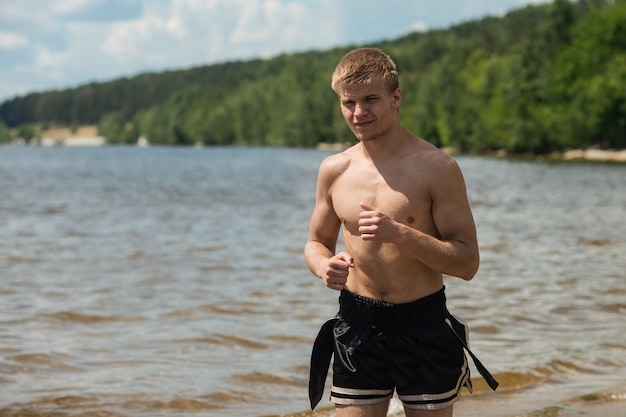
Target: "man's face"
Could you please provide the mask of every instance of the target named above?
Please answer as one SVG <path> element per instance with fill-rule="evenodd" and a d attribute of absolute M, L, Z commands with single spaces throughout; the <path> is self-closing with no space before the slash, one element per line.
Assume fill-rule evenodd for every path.
<path fill-rule="evenodd" d="M 401 91 L 398 87 L 394 92 L 390 92 L 383 80 L 377 80 L 368 85 L 349 87 L 343 86 L 338 89 L 338 94 L 344 119 L 357 138 L 361 141 L 373 140 L 385 134 L 399 118 L 398 110 L 401 99 Z"/>

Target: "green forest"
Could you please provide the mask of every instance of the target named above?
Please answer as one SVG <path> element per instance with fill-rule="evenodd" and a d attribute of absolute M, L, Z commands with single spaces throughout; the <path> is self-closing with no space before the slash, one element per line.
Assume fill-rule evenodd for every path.
<path fill-rule="evenodd" d="M 337 98 L 330 87 L 331 72 L 342 55 L 356 46 L 376 46 L 388 52 L 398 64 L 403 98 L 401 117 L 404 125 L 413 132 L 440 147 L 451 147 L 465 153 L 483 153 L 500 150 L 516 153 L 540 154 L 569 149 L 626 149 L 626 0 L 555 0 L 550 3 L 515 9 L 501 17 L 491 16 L 442 29 L 411 33 L 401 38 L 365 45 L 348 45 L 330 50 L 281 55 L 270 59 L 229 62 L 183 70 L 140 74 L 133 77 L 93 83 L 70 89 L 33 93 L 8 100 L 0 104 L 0 141 L 7 142 L 16 137 L 34 139 L 50 126 L 98 125 L 98 134 L 115 144 L 136 143 L 141 136 L 152 144 L 175 145 L 224 145 L 313 147 L 321 143 L 353 142 L 354 138 L 342 119 Z"/>

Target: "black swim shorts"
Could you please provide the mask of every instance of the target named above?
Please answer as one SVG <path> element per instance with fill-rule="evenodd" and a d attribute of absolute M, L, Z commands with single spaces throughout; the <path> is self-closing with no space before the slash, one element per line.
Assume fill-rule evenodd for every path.
<path fill-rule="evenodd" d="M 364 297 L 344 291 L 340 295 L 340 310 L 333 331 L 335 340 L 331 402 L 344 405 L 359 405 L 374 404 L 390 400 L 395 390 L 406 407 L 423 410 L 433 410 L 447 408 L 458 400 L 463 385 L 471 391 L 470 371 L 463 347 L 448 322 L 452 317 L 446 308 L 444 288 L 437 292 L 413 302 L 404 304 L 393 304 Z M 467 336 L 467 329 L 463 328 L 463 338 Z"/>

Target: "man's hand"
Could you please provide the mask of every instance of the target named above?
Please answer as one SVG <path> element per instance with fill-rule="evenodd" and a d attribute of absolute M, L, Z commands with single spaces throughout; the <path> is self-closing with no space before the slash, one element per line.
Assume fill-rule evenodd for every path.
<path fill-rule="evenodd" d="M 368 241 L 391 242 L 393 237 L 397 234 L 397 223 L 386 215 L 386 214 L 374 207 L 362 202 L 360 206 L 363 211 L 360 213 L 359 224 L 359 232 L 363 240 Z"/>
<path fill-rule="evenodd" d="M 351 255 L 344 252 L 340 252 L 329 259 L 323 271 L 322 278 L 328 288 L 339 291 L 345 289 L 345 285 L 349 274 L 349 268 L 354 267 L 354 261 Z"/>

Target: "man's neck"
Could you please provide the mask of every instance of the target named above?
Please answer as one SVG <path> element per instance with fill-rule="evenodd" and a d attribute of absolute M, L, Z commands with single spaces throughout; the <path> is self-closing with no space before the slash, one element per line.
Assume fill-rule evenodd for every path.
<path fill-rule="evenodd" d="M 412 136 L 402 125 L 398 124 L 396 128 L 390 130 L 383 135 L 371 140 L 363 141 L 361 143 L 364 152 L 370 159 L 386 159 L 392 157 L 396 154 L 401 153 L 406 144 L 411 140 Z"/>

